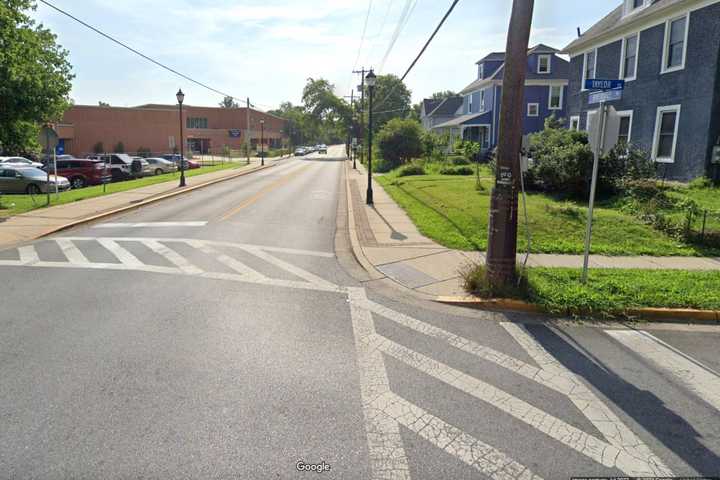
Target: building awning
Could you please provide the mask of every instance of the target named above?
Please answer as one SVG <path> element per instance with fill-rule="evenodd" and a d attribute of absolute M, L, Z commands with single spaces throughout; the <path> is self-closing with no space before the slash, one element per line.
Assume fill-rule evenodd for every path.
<path fill-rule="evenodd" d="M 449 121 L 433 126 L 432 129 L 449 128 L 464 126 L 472 126 L 486 124 L 490 124 L 492 121 L 492 111 L 486 111 L 488 112 L 461 115 Z"/>

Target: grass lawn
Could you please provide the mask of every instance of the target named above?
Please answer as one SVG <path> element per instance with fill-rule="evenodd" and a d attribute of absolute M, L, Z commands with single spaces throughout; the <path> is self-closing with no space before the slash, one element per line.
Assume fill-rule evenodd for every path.
<path fill-rule="evenodd" d="M 102 185 L 61 192 L 57 201 L 55 194 L 50 194 L 51 201 L 50 206 L 59 205 L 109 194 L 116 193 L 169 181 L 177 181 L 180 176 L 179 172 L 147 177 L 139 179 L 107 184 L 105 193 Z M 16 215 L 32 210 L 46 206 L 46 195 L 35 196 L 35 203 L 30 195 L 5 195 L 0 198 L 0 218 Z M 221 170 L 245 167 L 245 163 L 227 163 L 190 170 L 186 170 L 185 175 L 189 177 Z"/>
<path fill-rule="evenodd" d="M 540 305 L 548 311 L 555 313 L 593 313 L 609 315 L 628 309 L 645 307 L 674 308 L 689 308 L 711 310 L 720 310 L 720 271 L 637 270 L 591 270 L 587 285 L 582 285 L 579 280 L 581 273 L 579 269 L 543 268 L 533 268 L 528 270 L 528 288 L 527 300 Z"/>
<path fill-rule="evenodd" d="M 475 190 L 475 176 L 465 177 L 434 175 L 399 177 L 393 172 L 377 177 L 378 181 L 398 204 L 402 206 L 422 233 L 447 247 L 465 250 L 486 250 L 490 196 L 493 180 L 485 168 L 481 173 L 483 190 Z M 592 250 L 594 254 L 625 255 L 688 256 L 718 254 L 716 250 L 681 243 L 643 223 L 630 214 L 622 213 L 612 201 L 596 203 Z M 532 193 L 528 195 L 528 207 L 532 240 L 532 251 L 538 253 L 583 254 L 587 210 L 586 204 L 559 200 L 546 194 Z M 525 250 L 525 229 L 520 202 L 520 227 L 518 239 L 518 249 Z"/>

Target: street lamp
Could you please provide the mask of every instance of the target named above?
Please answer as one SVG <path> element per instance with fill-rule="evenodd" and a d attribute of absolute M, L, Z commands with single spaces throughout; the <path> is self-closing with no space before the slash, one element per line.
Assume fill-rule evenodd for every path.
<path fill-rule="evenodd" d="M 186 185 L 185 177 L 184 154 L 183 125 L 183 121 L 182 108 L 185 96 L 185 95 L 180 88 L 176 95 L 177 100 L 179 104 L 180 126 L 180 150 L 181 154 L 180 161 L 180 170 L 181 174 L 179 187 L 185 187 Z"/>
<path fill-rule="evenodd" d="M 365 78 L 365 83 L 367 84 L 369 93 L 368 119 L 368 185 L 366 197 L 366 201 L 367 205 L 373 205 L 372 174 L 372 152 L 373 116 L 373 98 L 376 82 L 376 76 L 372 70 L 372 68 Z"/>
<path fill-rule="evenodd" d="M 261 127 L 261 166 L 264 166 L 264 125 L 265 121 L 261 119 L 260 123 Z"/>

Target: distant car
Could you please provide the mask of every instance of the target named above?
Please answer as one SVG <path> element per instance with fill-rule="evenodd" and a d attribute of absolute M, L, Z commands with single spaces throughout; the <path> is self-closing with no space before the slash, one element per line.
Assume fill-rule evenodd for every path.
<path fill-rule="evenodd" d="M 178 170 L 178 165 L 172 161 L 161 158 L 156 157 L 146 158 L 152 172 L 156 175 L 175 172 Z"/>
<path fill-rule="evenodd" d="M 323 154 L 327 154 L 327 146 L 323 144 L 322 144 L 318 146 L 318 153 Z"/>
<path fill-rule="evenodd" d="M 151 167 L 149 163 L 145 158 L 141 157 L 132 157 L 131 171 L 134 177 L 138 178 L 139 177 L 154 175 L 154 171 Z"/>
<path fill-rule="evenodd" d="M 57 173 L 68 179 L 73 189 L 83 188 L 88 185 L 97 185 L 109 182 L 111 179 L 111 173 L 102 160 L 82 159 L 77 159 L 70 157 L 67 159 L 57 159 Z M 55 173 L 53 162 L 51 162 L 42 169 L 51 173 Z"/>
<path fill-rule="evenodd" d="M 307 151 L 306 151 L 305 147 L 299 147 L 295 149 L 294 154 L 296 156 L 302 156 L 306 155 Z"/>
<path fill-rule="evenodd" d="M 114 181 L 120 181 L 127 180 L 133 177 L 132 166 L 133 159 L 129 155 L 121 153 L 114 153 L 110 154 L 103 154 L 88 156 L 89 159 L 101 160 L 109 164 L 113 182 Z"/>
<path fill-rule="evenodd" d="M 0 157 L 0 166 L 5 165 L 18 165 L 28 167 L 40 168 L 44 165 L 42 163 L 36 162 L 23 157 L 19 157 Z"/>
<path fill-rule="evenodd" d="M 57 183 L 58 191 L 64 191 L 70 189 L 70 183 L 67 178 L 59 176 L 50 175 L 48 184 L 48 175 L 45 171 L 32 167 L 20 167 L 9 165 L 2 165 L 0 168 L 0 193 L 7 194 L 17 193 L 18 194 L 37 194 L 50 192 L 54 192 Z"/>
<path fill-rule="evenodd" d="M 201 166 L 200 164 L 194 161 L 185 158 L 183 162 L 183 166 L 185 170 L 192 169 L 200 168 Z M 174 162 L 180 169 L 180 162 L 181 156 L 178 154 L 166 154 L 161 158 Z"/>

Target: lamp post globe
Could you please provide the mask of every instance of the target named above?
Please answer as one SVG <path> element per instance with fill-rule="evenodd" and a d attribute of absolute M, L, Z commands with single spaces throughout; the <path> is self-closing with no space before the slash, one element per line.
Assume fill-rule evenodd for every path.
<path fill-rule="evenodd" d="M 372 147 L 373 139 L 372 141 L 373 133 L 373 102 L 374 94 L 377 78 L 372 69 L 371 69 L 365 78 L 365 84 L 367 85 L 369 94 L 368 117 L 368 161 L 367 165 L 368 169 L 368 184 L 366 196 L 366 201 L 367 205 L 373 205 L 374 203 L 373 199 L 372 178 Z"/>
<path fill-rule="evenodd" d="M 183 119 L 182 108 L 185 97 L 185 95 L 180 88 L 176 95 L 179 106 L 180 135 L 180 172 L 181 174 L 179 187 L 186 187 L 185 174 L 184 144 L 183 133 Z"/>

